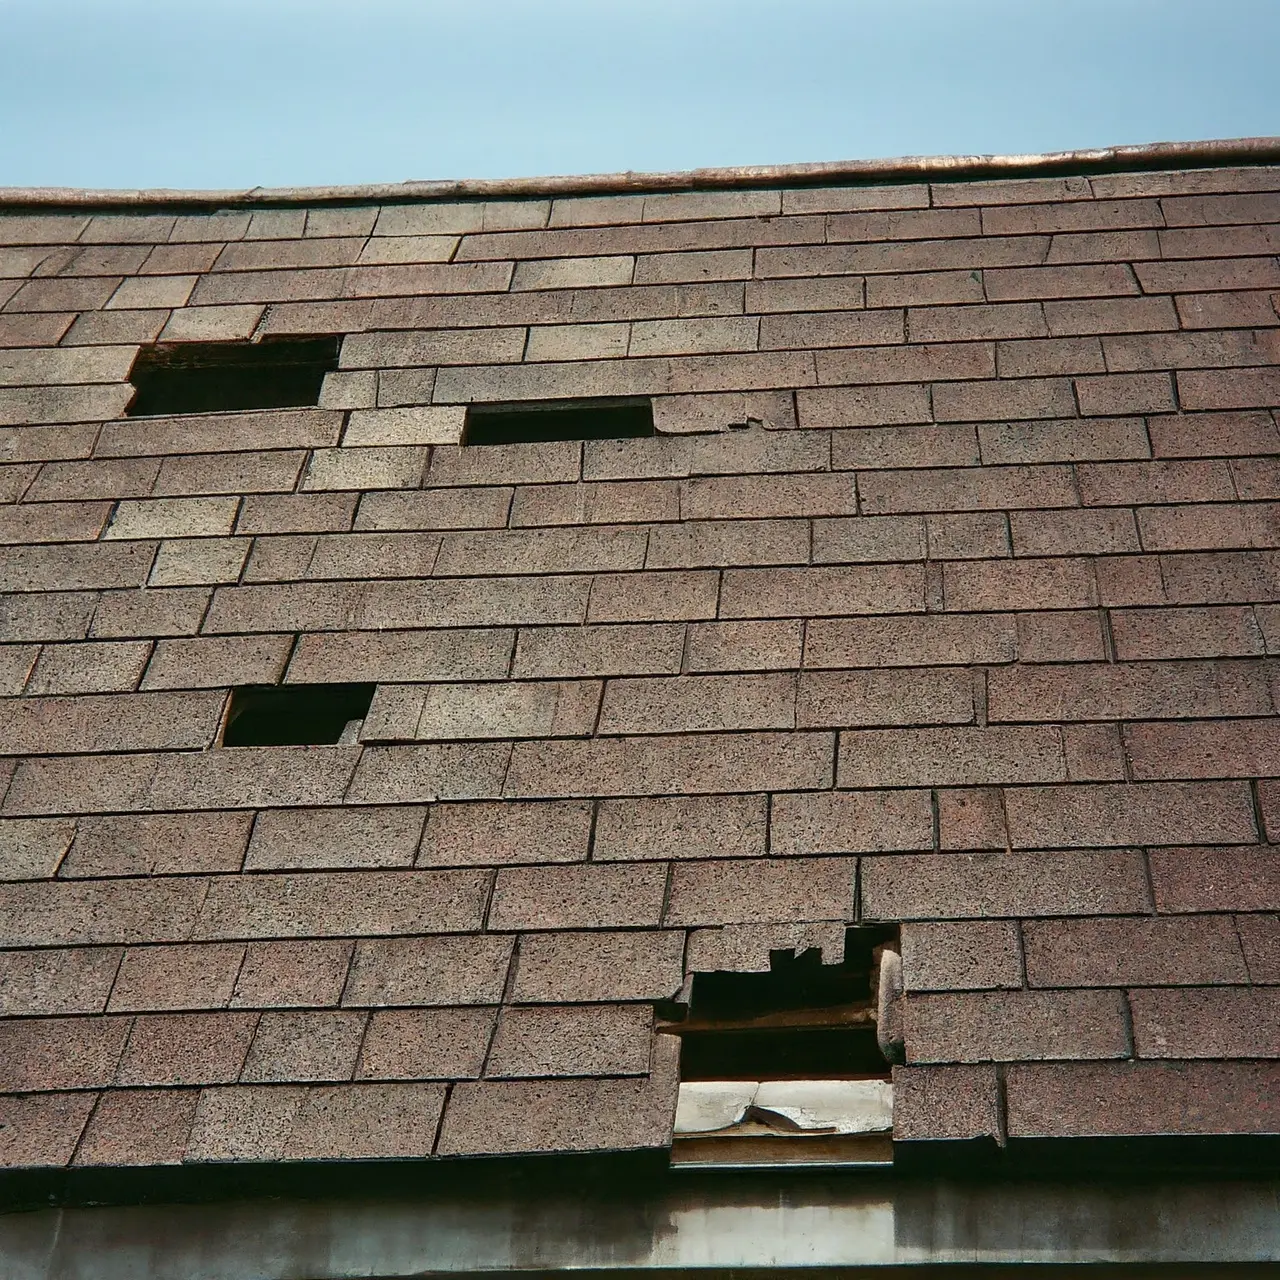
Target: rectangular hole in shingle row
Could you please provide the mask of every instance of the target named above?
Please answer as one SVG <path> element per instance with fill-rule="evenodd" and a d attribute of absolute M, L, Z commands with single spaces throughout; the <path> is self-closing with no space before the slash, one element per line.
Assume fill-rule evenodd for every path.
<path fill-rule="evenodd" d="M 687 1020 L 673 1028 L 681 1039 L 681 1080 L 763 1080 L 841 1078 L 887 1075 L 888 1066 L 878 1044 L 874 979 L 878 968 L 876 951 L 895 937 L 892 928 L 856 928 L 847 930 L 845 958 L 839 965 L 823 965 L 821 950 L 770 953 L 770 971 L 759 973 L 713 972 L 694 975 Z"/>
<path fill-rule="evenodd" d="M 496 445 L 570 440 L 613 439 L 646 437 L 655 434 L 651 400 L 634 398 L 472 405 L 468 408 L 463 438 L 463 445 Z"/>
<path fill-rule="evenodd" d="M 136 392 L 126 412 L 129 417 L 311 406 L 318 404 L 324 374 L 337 367 L 339 339 L 335 336 L 303 339 L 268 339 L 259 343 L 233 342 L 159 344 L 141 349 L 129 374 Z"/>
<path fill-rule="evenodd" d="M 226 747 L 253 746 L 346 744 L 355 742 L 362 722 L 368 713 L 375 688 L 374 683 L 335 683 L 308 685 L 249 685 L 233 689 L 222 741 Z"/>

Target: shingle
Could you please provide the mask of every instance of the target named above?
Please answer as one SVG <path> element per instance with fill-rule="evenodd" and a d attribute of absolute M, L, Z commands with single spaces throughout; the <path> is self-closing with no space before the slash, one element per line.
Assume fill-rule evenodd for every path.
<path fill-rule="evenodd" d="M 664 913 L 665 923 L 677 925 L 701 925 L 739 923 L 763 923 L 839 919 L 853 920 L 855 860 L 847 858 L 796 858 L 781 862 L 766 860 L 675 863 L 673 867 L 669 900 Z"/>
<path fill-rule="evenodd" d="M 248 1083 L 322 1081 L 343 1081 L 352 1079 L 367 1019 L 365 1013 L 300 1011 L 283 1013 L 264 1013 L 258 1023 L 241 1078 Z"/>
<path fill-rule="evenodd" d="M 436 1150 L 439 1155 L 512 1154 L 554 1151 L 626 1150 L 667 1147 L 671 1140 L 676 1091 L 673 1071 L 669 1077 L 634 1080 L 563 1080 L 462 1083 L 453 1089 Z"/>
<path fill-rule="evenodd" d="M 1004 921 L 976 921 L 963 923 L 933 922 L 905 925 L 902 930 L 902 962 L 906 989 L 910 992 L 999 989 L 1019 989 L 1023 982 L 1020 940 L 1016 924 Z"/>
<path fill-rule="evenodd" d="M 1043 992 L 1024 991 L 999 991 L 914 996 L 906 1001 L 904 1018 L 908 1061 L 941 1063 L 1049 1059 L 1059 1060 L 1125 1058 L 1129 1056 L 1129 1038 L 1121 993 L 1098 991 Z"/>
<path fill-rule="evenodd" d="M 515 743 L 504 787 L 506 794 L 518 798 L 546 798 L 603 795 L 646 795 L 716 793 L 799 789 L 831 786 L 834 745 L 832 734 L 748 732 L 732 734 L 694 734 L 593 740 L 585 742 Z"/>
<path fill-rule="evenodd" d="M 607 931 L 594 930 L 586 932 L 552 932 L 523 935 L 520 941 L 518 964 L 510 999 L 523 1003 L 566 1003 L 664 999 L 673 995 L 682 984 L 685 935 L 677 930 Z"/>
<path fill-rule="evenodd" d="M 406 803 L 443 800 L 496 799 L 509 763 L 510 745 L 502 743 L 442 743 L 438 744 L 371 747 L 365 749 L 345 798 L 356 803 Z"/>
<path fill-rule="evenodd" d="M 11 819 L 0 820 L 0 880 L 24 880 L 51 877 L 57 872 L 72 841 L 76 825 L 73 821 L 65 819 Z"/>
<path fill-rule="evenodd" d="M 90 592 L 55 592 L 39 595 L 0 595 L 0 638 L 7 642 L 48 640 L 53 641 L 81 639 L 87 634 L 99 596 Z"/>
<path fill-rule="evenodd" d="M 627 861 L 680 858 L 735 857 L 762 855 L 766 852 L 766 805 L 764 796 L 711 796 L 703 797 L 652 797 L 629 800 L 604 800 L 599 803 L 592 854 L 595 861 Z"/>
<path fill-rule="evenodd" d="M 351 941 L 283 941 L 251 942 L 246 946 L 230 1005 L 235 1008 L 311 1006 L 336 1006 L 346 981 L 353 946 Z"/>
<path fill-rule="evenodd" d="M 1010 1137 L 1177 1135 L 1271 1132 L 1275 1128 L 1274 1105 L 1279 1072 L 1275 1063 L 1132 1063 L 1015 1064 L 1007 1072 L 1008 1126 Z"/>
<path fill-rule="evenodd" d="M 111 1082 L 134 1020 L 127 1017 L 13 1019 L 0 1022 L 0 1092 L 28 1092 L 99 1088 Z"/>
<path fill-rule="evenodd" d="M 7 951 L 0 953 L 0 1017 L 68 1014 L 94 1014 L 103 1012 L 123 954 L 118 948 L 76 948 L 51 948 L 29 951 Z"/>
<path fill-rule="evenodd" d="M 239 579 L 250 545 L 248 538 L 184 538 L 163 541 L 147 579 L 147 586 L 199 586 L 216 582 L 233 582 Z"/>
<path fill-rule="evenodd" d="M 41 882 L 0 886 L 0 947 L 69 946 L 181 940 L 190 932 L 206 885 L 197 877 L 179 877 L 153 881 L 144 879 L 88 882 Z"/>
<path fill-rule="evenodd" d="M 268 811 L 258 815 L 244 864 L 245 871 L 412 866 L 425 815 L 423 810 L 415 807 L 370 807 L 354 809 L 303 809 Z"/>
<path fill-rule="evenodd" d="M 445 1089 L 439 1085 L 406 1083 L 381 1085 L 361 1084 L 307 1090 L 283 1154 L 286 1159 L 305 1160 L 422 1158 L 431 1153 L 445 1100 Z"/>
<path fill-rule="evenodd" d="M 594 676 L 679 672 L 684 642 L 684 627 L 679 625 L 636 624 L 628 625 L 573 627 L 540 627 L 520 631 L 512 674 L 517 677 Z M 594 608 L 599 594 L 593 589 L 592 598 Z"/>
<path fill-rule="evenodd" d="M 293 645 L 293 636 L 257 636 L 203 637 L 158 641 L 149 662 L 140 687 L 148 689 L 207 687 L 220 688 L 244 684 L 273 684 L 279 681 Z"/>
<path fill-rule="evenodd" d="M 145 641 L 127 641 L 45 646 L 24 690 L 29 694 L 60 694 L 129 692 L 135 689 L 151 654 L 151 645 Z"/>
<path fill-rule="evenodd" d="M 493 1033 L 495 1011 L 482 1008 L 379 1010 L 371 1015 L 356 1071 L 356 1079 L 438 1079 L 453 1080 L 477 1078 L 481 1072 Z"/>
<path fill-rule="evenodd" d="M 423 937 L 396 939 L 367 939 L 358 941 L 343 999 L 345 1006 L 427 1005 L 432 1006 L 496 1004 L 501 998 L 514 943 L 508 938 L 471 936 L 467 937 Z"/>
<path fill-rule="evenodd" d="M 1247 971 L 1238 936 L 1229 916 L 1205 916 L 1131 920 L 1108 918 L 1031 922 L 1023 929 L 1028 983 L 1037 987 L 1081 986 L 1200 985 L 1243 983 L 1247 980 Z"/>
<path fill-rule="evenodd" d="M 133 1030 L 116 1074 L 116 1083 L 127 1086 L 189 1086 L 231 1083 L 239 1077 L 258 1019 L 256 1014 L 234 1013 L 198 1013 L 192 1014 L 143 1015 L 134 1020 Z"/>
<path fill-rule="evenodd" d="M 641 1004 L 587 1004 L 563 1006 L 509 1007 L 502 1011 L 486 1067 L 487 1078 L 640 1075 L 649 1072 L 652 1011 Z"/>
<path fill-rule="evenodd" d="M 244 958 L 244 945 L 237 942 L 204 946 L 179 945 L 131 948 L 126 953 L 113 987 L 109 1008 L 112 1012 L 142 1010 L 222 1009 L 228 1004 Z"/>
<path fill-rule="evenodd" d="M 30 698 L 0 704 L 0 738 L 7 753 L 32 755 L 157 750 L 199 749 L 210 746 L 220 723 L 225 696 L 221 693 L 146 693 L 58 698 Z"/>
<path fill-rule="evenodd" d="M 414 934 L 433 929 L 465 933 L 480 926 L 489 889 L 487 873 L 466 871 L 373 871 L 363 872 L 264 873 L 252 876 L 212 879 L 193 934 L 197 939 L 347 936 L 353 934 Z"/>
<path fill-rule="evenodd" d="M 211 592 L 206 588 L 170 588 L 148 587 L 140 590 L 111 591 L 104 593 L 94 613 L 91 633 L 94 638 L 164 637 L 193 635 L 199 628 L 208 608 Z"/>
<path fill-rule="evenodd" d="M 598 731 L 602 734 L 649 734 L 751 729 L 790 729 L 796 725 L 796 680 L 788 673 L 752 675 L 694 675 L 664 678 L 609 680 L 599 718 Z"/>
<path fill-rule="evenodd" d="M 1142 857 L 1138 850 L 1103 850 L 1008 852 L 996 852 L 864 858 L 861 864 L 862 911 L 866 918 L 885 920 L 924 920 L 1145 913 L 1151 909 Z"/>
<path fill-rule="evenodd" d="M 300 635 L 289 662 L 289 682 L 303 683 L 356 680 L 397 680 L 421 682 L 434 680 L 497 679 L 507 674 L 515 639 L 514 631 L 497 629 L 471 630 L 456 629 L 433 631 L 338 632 Z"/>
<path fill-rule="evenodd" d="M 1001 1131 L 996 1068 L 992 1065 L 901 1066 L 893 1068 L 895 1140 L 907 1141 L 988 1138 L 998 1137 Z"/>
<path fill-rule="evenodd" d="M 434 741 L 585 736 L 591 733 L 597 719 L 601 686 L 598 681 L 532 682 L 511 682 L 474 684 L 442 683 L 415 686 L 383 685 L 377 690 L 360 734 L 364 742 L 419 740 Z"/>
<path fill-rule="evenodd" d="M 839 964 L 845 957 L 845 923 L 843 919 L 836 920 L 772 923 L 732 924 L 695 928 L 689 932 L 685 966 L 687 973 L 707 972 L 766 973 L 772 969 L 771 955 L 777 951 L 792 953 L 818 950 L 824 964 Z"/>
<path fill-rule="evenodd" d="M 525 862 L 574 862 L 586 860 L 592 824 L 592 807 L 589 802 L 575 801 L 530 802 L 504 801 L 466 804 L 446 804 L 431 806 L 417 861 L 418 866 L 465 866 L 510 865 Z"/>
<path fill-rule="evenodd" d="M 78 1092 L 0 1098 L 0 1168 L 59 1167 L 69 1163 L 98 1097 L 95 1093 Z"/>
<path fill-rule="evenodd" d="M 488 927 L 498 930 L 525 930 L 657 926 L 661 913 L 667 873 L 664 863 L 595 866 L 507 867 L 498 871 Z"/>
<path fill-rule="evenodd" d="M 104 503 L 28 503 L 0 511 L 0 541 L 5 545 L 25 543 L 54 543 L 68 541 L 92 541 L 98 537 L 109 511 L 109 505 Z"/>
<path fill-rule="evenodd" d="M 240 870 L 252 820 L 249 814 L 226 812 L 82 817 L 76 825 L 76 837 L 59 873 L 65 877 L 180 874 Z"/>
<path fill-rule="evenodd" d="M 131 1090 L 110 1090 L 102 1096 L 75 1154 L 76 1166 L 162 1166 L 179 1164 L 185 1151 L 198 1099 L 198 1090 Z"/>
<path fill-rule="evenodd" d="M 919 790 L 890 790 L 882 791 L 820 791 L 774 795 L 770 813 L 770 851 L 776 855 L 802 855 L 832 853 L 871 853 L 932 848 L 933 841 L 933 817 L 929 794 Z"/>

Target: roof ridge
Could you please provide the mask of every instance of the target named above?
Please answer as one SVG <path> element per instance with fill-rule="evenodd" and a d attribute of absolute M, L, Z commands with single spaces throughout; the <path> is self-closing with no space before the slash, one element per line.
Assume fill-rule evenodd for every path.
<path fill-rule="evenodd" d="M 1182 168 L 1280 164 L 1280 135 L 1190 142 L 1165 142 L 1018 155 L 919 156 L 800 164 L 705 168 L 673 172 L 640 172 L 503 179 L 417 180 L 394 183 L 213 190 L 149 189 L 100 190 L 56 187 L 0 187 L 0 208 L 214 207 L 342 204 L 526 198 L 821 185 L 848 183 L 873 185 L 912 180 L 958 181 L 1177 167 Z"/>

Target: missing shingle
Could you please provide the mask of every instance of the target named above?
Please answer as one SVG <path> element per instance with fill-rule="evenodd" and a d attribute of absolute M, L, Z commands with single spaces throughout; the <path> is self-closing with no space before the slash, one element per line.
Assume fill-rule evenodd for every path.
<path fill-rule="evenodd" d="M 324 374 L 337 367 L 339 338 L 332 336 L 302 339 L 268 339 L 259 343 L 221 342 L 158 344 L 141 349 L 129 375 L 136 392 L 126 412 L 129 417 L 313 406 L 318 404 Z"/>
<path fill-rule="evenodd" d="M 373 683 L 335 683 L 331 684 L 257 685 L 240 686 L 234 689 L 222 739 L 223 746 L 327 745 L 353 743 L 370 706 L 375 688 Z"/>
<path fill-rule="evenodd" d="M 538 442 L 636 438 L 654 435 L 653 407 L 650 400 L 631 398 L 557 401 L 477 405 L 468 406 L 463 439 L 463 445 L 501 445 Z"/>
<path fill-rule="evenodd" d="M 897 1001 L 892 977 L 898 957 L 896 926 L 846 928 L 841 961 L 824 966 L 820 947 L 770 951 L 770 969 L 762 972 L 701 972 L 688 975 L 680 993 L 657 1013 L 672 1018 L 659 1029 L 680 1036 L 680 1077 L 671 1162 L 677 1168 L 884 1167 L 893 1163 L 893 1087 L 885 1051 L 884 1023 L 897 1016 L 897 1005 L 888 1011 L 885 996 Z"/>
<path fill-rule="evenodd" d="M 891 926 L 847 929 L 843 962 L 824 966 L 819 949 L 771 952 L 769 971 L 760 973 L 711 972 L 693 974 L 686 1017 L 664 1028 L 681 1036 L 681 1080 L 796 1080 L 884 1076 L 889 1068 L 877 1032 L 881 961 L 897 935 Z"/>

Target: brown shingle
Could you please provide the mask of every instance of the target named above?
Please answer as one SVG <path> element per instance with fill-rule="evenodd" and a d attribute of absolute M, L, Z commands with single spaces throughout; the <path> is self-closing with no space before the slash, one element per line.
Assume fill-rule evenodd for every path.
<path fill-rule="evenodd" d="M 1007 1072 L 1008 1124 L 1010 1137 L 1225 1134 L 1229 1133 L 1270 1133 L 1276 1128 L 1275 1102 L 1279 1071 L 1274 1063 L 1194 1063 L 1016 1064 Z"/>
<path fill-rule="evenodd" d="M 1119 914 L 1149 911 L 1146 877 L 1141 855 L 1137 850 L 1092 850 L 1075 852 L 989 853 L 926 855 L 864 858 L 861 867 L 862 910 L 867 917 L 886 920 L 977 919 L 999 917 Z"/>
<path fill-rule="evenodd" d="M 240 1078 L 247 1082 L 345 1081 L 352 1078 L 368 1018 L 363 1012 L 345 1011 L 320 1012 L 298 1011 L 283 1013 L 266 1013 L 261 1016 Z"/>
<path fill-rule="evenodd" d="M 497 1003 L 501 998 L 512 951 L 511 938 L 474 937 L 427 937 L 396 939 L 363 939 L 357 943 L 342 1001 L 345 1006 L 419 1005 L 436 1006 Z"/>
<path fill-rule="evenodd" d="M 418 866 L 467 866 L 508 865 L 526 862 L 567 862 L 586 861 L 592 822 L 592 805 L 578 801 L 554 801 L 550 802 L 508 802 L 438 805 L 431 807 L 417 860 Z"/>
<path fill-rule="evenodd" d="M 106 816 L 81 818 L 76 825 L 76 837 L 60 869 L 61 876 L 94 878 L 104 876 L 182 874 L 196 872 L 238 871 L 242 864 L 253 817 L 248 814 L 227 812 Z"/>
<path fill-rule="evenodd" d="M 62 1166 L 69 1163 L 98 1097 L 95 1093 L 79 1092 L 10 1097 L 0 1097 L 0 1167 L 7 1168 Z"/>
<path fill-rule="evenodd" d="M 101 1088 L 111 1082 L 134 1020 L 126 1017 L 10 1019 L 0 1023 L 0 1092 L 25 1092 Z"/>
<path fill-rule="evenodd" d="M 414 807 L 370 808 L 350 809 L 304 809 L 261 812 L 257 817 L 244 865 L 245 870 L 289 870 L 330 868 L 411 866 L 426 813 Z"/>
<path fill-rule="evenodd" d="M 116 1072 L 115 1083 L 127 1086 L 186 1086 L 230 1083 L 238 1079 L 258 1021 L 257 1014 L 200 1013 L 194 1014 L 142 1015 L 135 1019 L 130 1037 Z"/>
<path fill-rule="evenodd" d="M 486 1067 L 487 1078 L 643 1075 L 649 1070 L 652 1014 L 644 1005 L 587 1004 L 583 1005 L 521 1007 L 507 1008 L 501 1015 Z"/>
<path fill-rule="evenodd" d="M 752 856 L 766 852 L 766 802 L 764 796 L 711 796 L 703 797 L 656 797 L 599 802 L 591 856 L 596 861 L 625 861 L 649 859 Z"/>
<path fill-rule="evenodd" d="M 76 948 L 0 952 L 0 1016 L 103 1013 L 123 954 L 118 948 Z"/>
<path fill-rule="evenodd" d="M 131 1090 L 110 1090 L 102 1095 L 75 1154 L 75 1163 L 79 1166 L 177 1165 L 181 1162 L 187 1143 L 198 1099 L 198 1090 Z"/>
<path fill-rule="evenodd" d="M 498 873 L 488 927 L 498 930 L 600 928 L 655 925 L 659 924 L 668 868 L 662 863 L 502 868 Z"/>
<path fill-rule="evenodd" d="M 452 1091 L 436 1151 L 442 1156 L 483 1153 L 504 1154 L 552 1151 L 622 1150 L 661 1147 L 669 1145 L 675 1106 L 674 1072 L 669 1070 L 651 1079 L 560 1080 L 463 1083 Z"/>
<path fill-rule="evenodd" d="M 236 942 L 201 946 L 183 945 L 131 948 L 126 952 L 113 986 L 109 1008 L 113 1011 L 225 1008 L 230 1000 L 244 957 L 245 946 Z"/>
<path fill-rule="evenodd" d="M 493 1009 L 466 1008 L 462 1009 L 412 1009 L 375 1011 L 371 1016 L 361 1049 L 356 1079 L 472 1079 L 480 1075 L 493 1033 L 495 1015 Z"/>
<path fill-rule="evenodd" d="M 898 1141 L 967 1139 L 999 1136 L 1001 1130 L 996 1069 L 989 1065 L 942 1065 L 938 1066 L 900 1066 L 893 1069 L 894 1101 L 894 1138 Z"/>
<path fill-rule="evenodd" d="M 796 858 L 781 862 L 758 860 L 678 863 L 674 866 L 665 922 L 676 925 L 780 922 L 819 919 L 853 919 L 855 860 L 846 858 Z"/>
<path fill-rule="evenodd" d="M 1043 987 L 1231 984 L 1248 980 L 1239 940 L 1229 916 L 1206 916 L 1132 920 L 1110 918 L 1029 922 L 1024 929 L 1027 974 L 1030 985 Z"/>
<path fill-rule="evenodd" d="M 682 982 L 685 935 L 679 931 L 594 931 L 586 932 L 555 932 L 525 935 L 521 937 L 517 971 L 510 998 L 523 1003 L 592 1002 L 615 1000 L 648 1000 L 668 998 L 678 990 Z"/>

